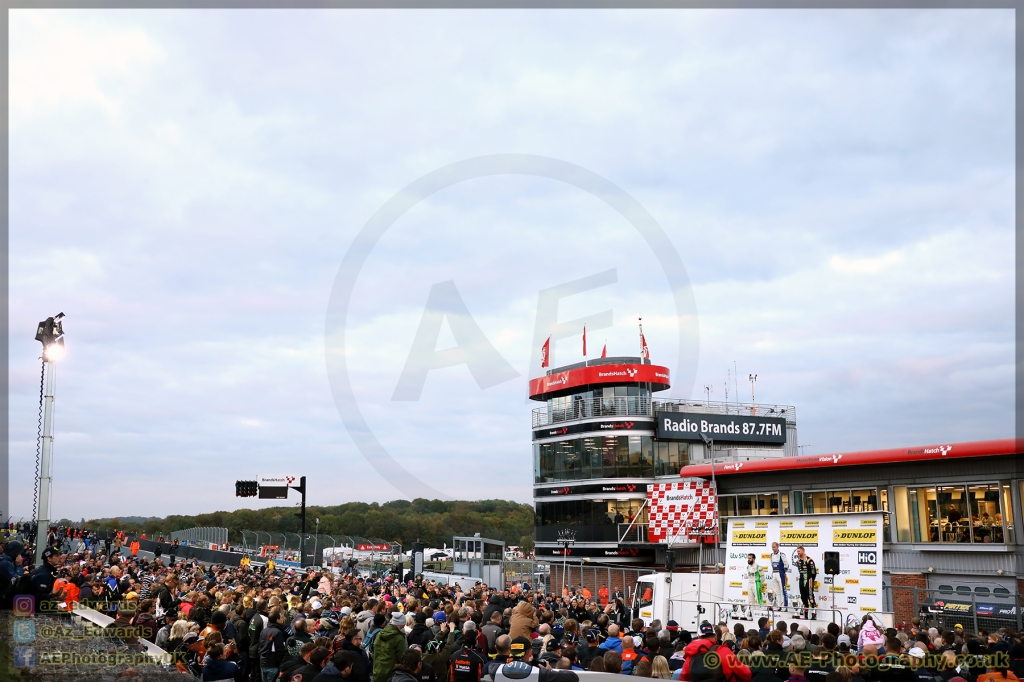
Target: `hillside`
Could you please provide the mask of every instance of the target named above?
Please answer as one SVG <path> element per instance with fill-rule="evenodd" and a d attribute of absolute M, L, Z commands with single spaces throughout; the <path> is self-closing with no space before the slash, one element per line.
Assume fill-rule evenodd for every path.
<path fill-rule="evenodd" d="M 330 536 L 359 536 L 400 542 L 407 550 L 416 539 L 434 548 L 451 543 L 452 535 L 472 535 L 478 532 L 483 536 L 505 541 L 507 544 L 532 546 L 534 513 L 532 505 L 503 500 L 453 501 L 417 499 L 412 501 L 396 500 L 382 504 L 354 502 L 333 506 L 307 506 L 307 532 L 314 533 L 316 517 L 320 519 L 319 532 Z M 214 526 L 228 528 L 230 542 L 241 544 L 241 530 L 277 532 L 298 532 L 301 526 L 294 506 L 257 509 L 241 509 L 231 512 L 219 511 L 191 516 L 178 515 L 159 518 L 127 517 L 123 519 L 92 519 L 85 522 L 85 527 L 97 529 L 115 527 L 129 531 L 144 531 L 148 536 L 167 535 L 172 531 L 195 527 Z"/>

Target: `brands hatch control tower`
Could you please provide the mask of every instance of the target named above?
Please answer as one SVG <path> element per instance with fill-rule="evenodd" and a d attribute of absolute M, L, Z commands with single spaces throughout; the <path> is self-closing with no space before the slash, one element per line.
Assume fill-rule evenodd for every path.
<path fill-rule="evenodd" d="M 539 560 L 560 557 L 567 551 L 570 558 L 605 563 L 654 564 L 657 544 L 648 541 L 647 485 L 680 481 L 680 470 L 686 465 L 706 462 L 709 456 L 698 433 L 662 433 L 659 440 L 656 420 L 659 413 L 676 424 L 685 424 L 687 419 L 728 420 L 731 415 L 764 415 L 779 424 L 780 433 L 765 437 L 715 436 L 715 459 L 721 463 L 797 455 L 795 413 L 793 407 L 653 398 L 654 393 L 670 389 L 670 370 L 639 357 L 609 357 L 552 369 L 530 382 L 530 398 L 545 405 L 532 410 L 532 433 L 536 555 Z M 767 503 L 763 511 L 721 509 L 722 514 L 779 512 Z M 574 538 L 571 545 L 561 542 L 567 530 Z"/>
<path fill-rule="evenodd" d="M 619 547 L 620 531 L 632 521 L 646 523 L 645 502 L 648 484 L 660 476 L 678 477 L 682 465 L 688 462 L 685 443 L 656 443 L 652 394 L 670 388 L 669 369 L 639 357 L 609 357 L 547 370 L 546 375 L 530 381 L 530 399 L 546 403 L 532 411 L 536 557 L 540 558 L 561 557 L 567 546 L 559 542 L 560 533 L 568 529 L 576 536 L 568 554 L 574 558 L 591 558 L 596 561 L 637 563 L 653 561 L 653 550 Z"/>

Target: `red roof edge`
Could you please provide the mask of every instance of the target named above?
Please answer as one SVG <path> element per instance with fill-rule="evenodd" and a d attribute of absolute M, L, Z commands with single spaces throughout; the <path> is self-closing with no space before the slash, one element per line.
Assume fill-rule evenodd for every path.
<path fill-rule="evenodd" d="M 1020 453 L 1022 443 L 1018 438 L 929 445 L 868 451 L 813 455 L 738 462 L 732 461 L 715 463 L 715 476 L 735 474 L 760 473 L 801 469 L 911 462 L 973 457 L 1014 455 Z M 711 464 L 698 464 L 682 467 L 680 477 L 711 477 Z"/>

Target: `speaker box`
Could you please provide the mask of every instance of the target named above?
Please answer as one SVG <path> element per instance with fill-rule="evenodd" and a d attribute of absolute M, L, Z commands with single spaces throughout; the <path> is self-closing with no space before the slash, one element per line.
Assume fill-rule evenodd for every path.
<path fill-rule="evenodd" d="M 823 553 L 824 567 L 824 573 L 827 575 L 840 575 L 840 567 L 839 552 L 833 551 L 827 551 Z"/>

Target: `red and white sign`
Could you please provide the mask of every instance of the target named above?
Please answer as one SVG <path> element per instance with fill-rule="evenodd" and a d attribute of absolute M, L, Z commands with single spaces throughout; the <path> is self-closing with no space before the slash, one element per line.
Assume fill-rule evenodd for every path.
<path fill-rule="evenodd" d="M 652 383 L 652 392 L 670 388 L 670 376 L 668 367 L 643 364 L 608 364 L 575 368 L 530 380 L 530 397 L 535 400 L 546 400 L 549 393 L 590 385 L 636 383 Z"/>
<path fill-rule="evenodd" d="M 681 482 L 648 485 L 648 518 L 649 522 L 648 541 L 658 543 L 672 543 L 696 538 L 700 536 L 714 536 L 717 532 L 717 495 L 708 481 L 685 481 Z"/>
<path fill-rule="evenodd" d="M 390 551 L 391 547 L 387 544 L 381 544 L 376 543 L 372 544 L 360 544 L 355 548 L 359 551 L 366 551 L 385 552 Z"/>
<path fill-rule="evenodd" d="M 1022 451 L 1015 439 L 997 440 L 944 444 L 869 451 L 776 458 L 771 459 L 720 463 L 715 466 L 715 475 L 748 474 L 793 470 L 817 469 L 849 466 L 900 463 L 988 456 L 1001 456 L 1018 454 Z M 684 466 L 679 474 L 683 477 L 711 477 L 711 464 Z"/>

